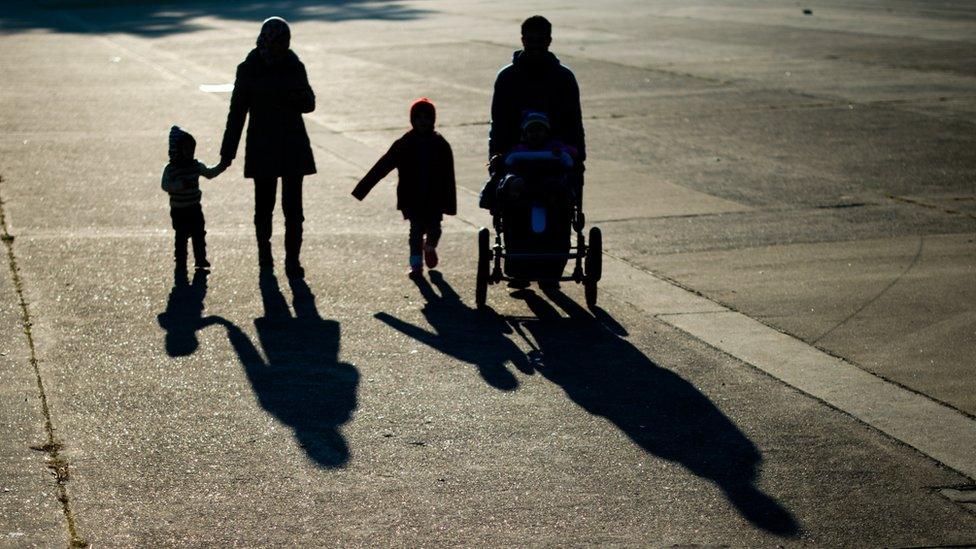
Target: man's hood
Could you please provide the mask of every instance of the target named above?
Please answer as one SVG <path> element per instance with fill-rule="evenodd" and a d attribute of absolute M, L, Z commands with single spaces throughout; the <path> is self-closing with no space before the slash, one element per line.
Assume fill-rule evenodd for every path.
<path fill-rule="evenodd" d="M 518 50 L 513 53 L 513 57 L 512 61 L 513 65 L 520 65 L 524 66 L 535 65 L 556 66 L 560 65 L 560 61 L 553 53 L 548 51 L 541 55 L 537 56 L 526 56 L 524 50 Z"/>

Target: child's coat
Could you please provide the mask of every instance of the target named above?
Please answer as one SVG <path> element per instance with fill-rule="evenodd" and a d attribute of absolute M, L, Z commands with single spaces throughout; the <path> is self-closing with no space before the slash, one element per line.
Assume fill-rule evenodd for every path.
<path fill-rule="evenodd" d="M 425 135 L 411 129 L 394 143 L 359 182 L 351 194 L 361 201 L 376 184 L 394 169 L 398 169 L 397 208 L 407 220 L 443 214 L 456 215 L 456 186 L 452 151 L 447 141 L 437 131 Z"/>

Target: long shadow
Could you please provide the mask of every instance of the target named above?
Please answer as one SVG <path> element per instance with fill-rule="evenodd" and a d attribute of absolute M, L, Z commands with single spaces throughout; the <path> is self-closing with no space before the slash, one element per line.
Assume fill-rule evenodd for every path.
<path fill-rule="evenodd" d="M 424 279 L 415 281 L 426 302 L 421 311 L 433 331 L 408 323 L 383 312 L 373 315 L 379 320 L 399 331 L 441 352 L 477 367 L 478 372 L 487 383 L 497 389 L 507 391 L 515 390 L 518 386 L 518 380 L 506 366 L 510 362 L 523 372 L 531 373 L 532 368 L 525 355 L 506 335 L 512 330 L 503 319 L 488 309 L 481 311 L 469 307 L 462 302 L 459 296 L 438 271 L 429 271 L 434 288 Z"/>
<path fill-rule="evenodd" d="M 255 36 L 259 22 L 271 15 L 278 15 L 291 22 L 318 20 L 334 22 L 363 19 L 401 21 L 422 18 L 430 11 L 408 6 L 398 0 L 329 0 L 323 1 L 297 0 L 280 2 L 173 0 L 165 1 L 143 0 L 41 0 L 36 2 L 25 1 L 5 3 L 3 13 L 0 13 L 0 28 L 5 33 L 22 32 L 41 29 L 54 32 L 75 33 L 81 32 L 120 33 L 151 37 L 156 37 L 207 30 L 207 26 L 198 20 L 204 17 L 216 17 L 222 19 L 255 22 Z M 76 17 L 92 26 L 79 22 Z"/>
<path fill-rule="evenodd" d="M 199 269 L 195 272 L 191 283 L 185 270 L 176 269 L 174 273 L 174 282 L 168 298 L 166 310 L 157 316 L 157 321 L 165 332 L 165 348 L 168 355 L 174 357 L 187 356 L 196 351 L 199 345 L 197 333 L 200 329 L 218 322 L 216 317 L 203 317 L 204 301 L 207 291 L 207 272 Z"/>
<path fill-rule="evenodd" d="M 350 458 L 350 449 L 340 429 L 350 418 L 357 405 L 358 372 L 354 366 L 338 361 L 340 331 L 338 322 L 321 318 L 317 308 L 314 295 L 304 280 L 290 279 L 293 297 L 294 317 L 273 273 L 263 273 L 259 281 L 265 315 L 253 320 L 264 357 L 248 336 L 236 325 L 223 319 L 216 320 L 226 327 L 230 341 L 263 408 L 294 431 L 295 438 L 311 459 L 321 466 L 333 468 L 343 466 Z"/>
<path fill-rule="evenodd" d="M 532 336 L 540 354 L 536 370 L 544 377 L 561 387 L 569 398 L 591 414 L 606 418 L 648 453 L 680 464 L 693 473 L 716 484 L 744 517 L 758 527 L 781 536 L 796 536 L 801 527 L 790 511 L 756 486 L 758 468 L 762 461 L 760 450 L 704 395 L 685 379 L 656 364 L 636 347 L 614 333 L 614 326 L 608 326 L 560 291 L 547 292 L 545 296 L 570 315 L 565 317 L 545 299 L 530 290 L 516 293 L 536 315 L 536 319 L 516 321 Z"/>

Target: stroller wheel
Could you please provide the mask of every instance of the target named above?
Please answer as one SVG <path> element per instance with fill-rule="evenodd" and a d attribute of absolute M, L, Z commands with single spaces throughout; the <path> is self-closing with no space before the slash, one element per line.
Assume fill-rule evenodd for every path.
<path fill-rule="evenodd" d="M 481 228 L 478 233 L 478 259 L 476 275 L 476 304 L 479 308 L 486 304 L 487 292 L 490 264 L 492 257 L 492 253 L 490 247 L 490 233 L 488 228 Z"/>
<path fill-rule="evenodd" d="M 602 233 L 598 227 L 592 227 L 589 232 L 589 243 L 585 259 L 584 285 L 585 297 L 587 306 L 591 308 L 595 307 L 597 299 L 597 286 L 598 282 L 602 276 Z"/>

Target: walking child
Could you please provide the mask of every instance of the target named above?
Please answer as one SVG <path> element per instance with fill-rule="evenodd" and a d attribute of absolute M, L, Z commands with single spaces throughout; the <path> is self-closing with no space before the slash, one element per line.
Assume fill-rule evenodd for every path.
<path fill-rule="evenodd" d="M 196 142 L 193 136 L 177 126 L 172 126 L 169 135 L 169 162 L 163 170 L 161 186 L 169 195 L 170 211 L 173 228 L 175 232 L 175 247 L 174 256 L 176 269 L 185 271 L 187 266 L 188 240 L 192 240 L 195 267 L 200 270 L 209 269 L 210 265 L 206 257 L 205 222 L 201 205 L 202 192 L 199 187 L 199 177 L 214 178 L 226 169 L 226 165 L 219 163 L 211 169 L 194 158 Z"/>
<path fill-rule="evenodd" d="M 397 208 L 410 223 L 409 236 L 409 278 L 416 279 L 422 277 L 424 262 L 428 268 L 436 267 L 438 260 L 436 248 L 440 238 L 442 215 L 456 215 L 456 186 L 452 151 L 446 139 L 434 130 L 436 111 L 434 104 L 428 98 L 420 98 L 411 105 L 409 112 L 412 129 L 394 142 L 389 149 L 359 182 L 351 194 L 359 200 L 363 200 L 373 187 L 396 167 L 398 171 Z"/>

